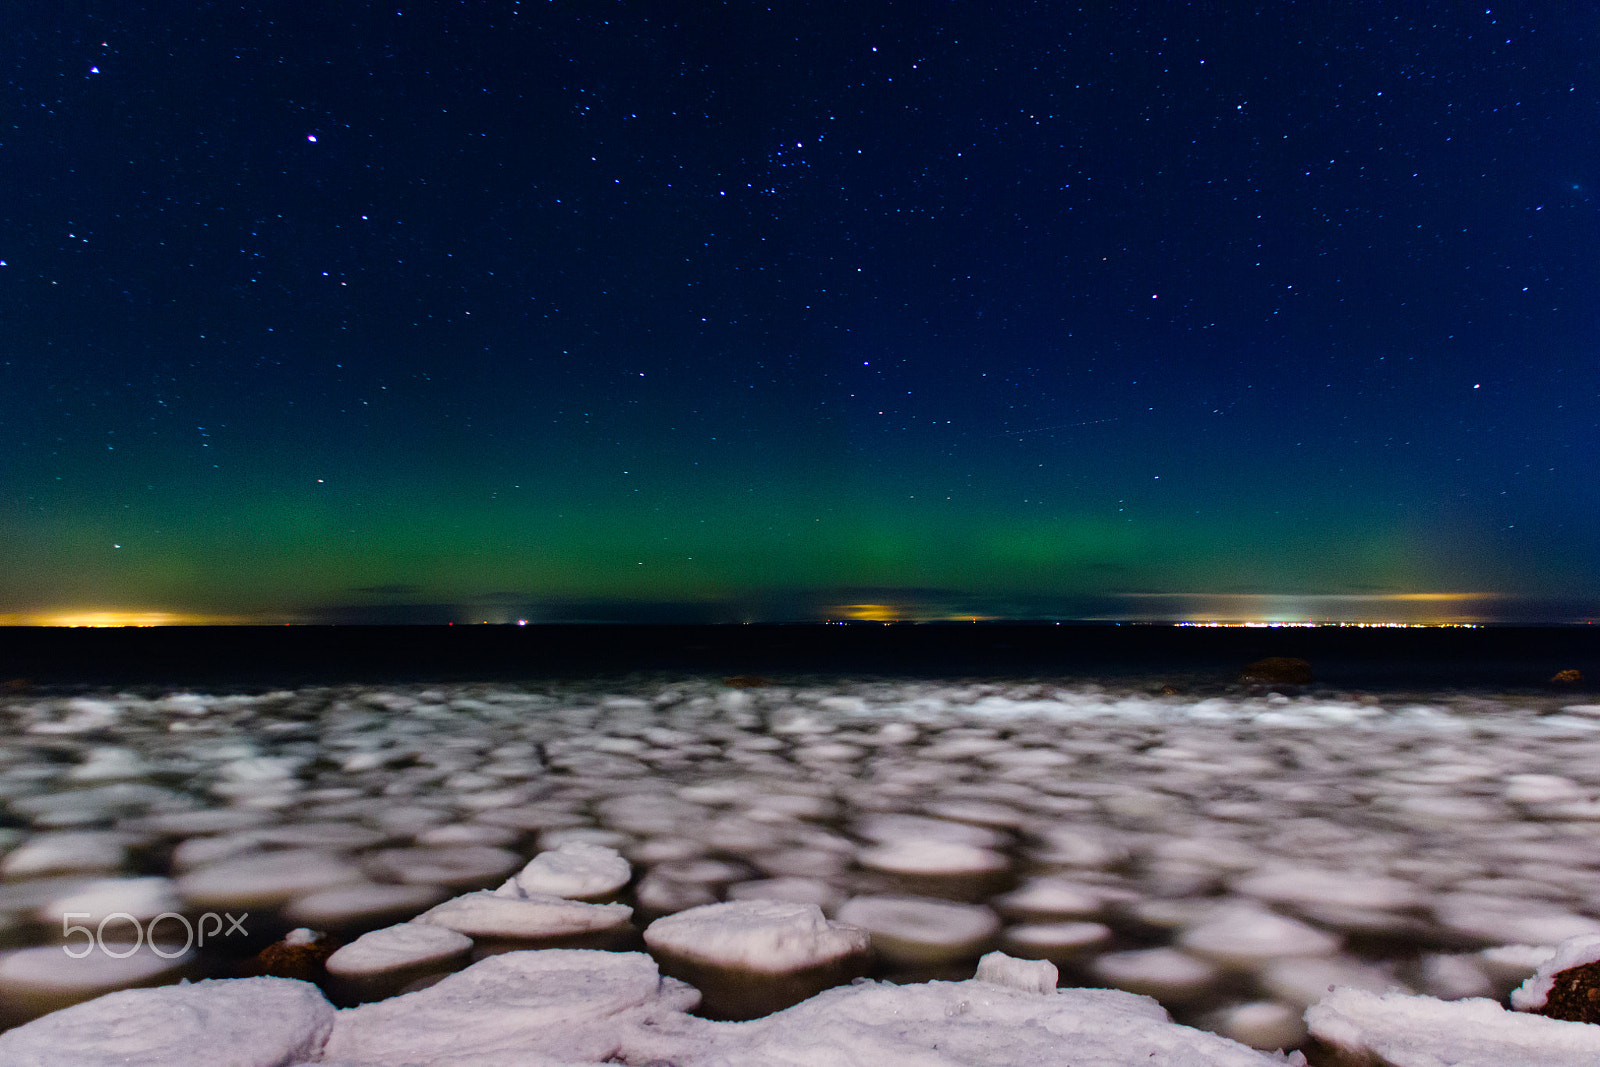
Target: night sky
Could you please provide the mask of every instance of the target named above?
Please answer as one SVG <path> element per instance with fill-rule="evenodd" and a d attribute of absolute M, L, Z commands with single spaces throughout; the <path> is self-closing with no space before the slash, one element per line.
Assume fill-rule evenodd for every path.
<path fill-rule="evenodd" d="M 1600 586 L 1600 12 L 1592 3 L 1292 2 L 679 4 L 515 0 L 211 3 L 12 4 L 5 17 L 0 176 L 0 621 L 762 621 L 853 618 L 1578 620 L 1595 615 Z"/>

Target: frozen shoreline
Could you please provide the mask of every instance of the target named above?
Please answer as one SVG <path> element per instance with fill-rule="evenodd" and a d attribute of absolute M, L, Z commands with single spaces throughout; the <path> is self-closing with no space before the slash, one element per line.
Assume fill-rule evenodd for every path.
<path fill-rule="evenodd" d="M 138 916 L 248 910 L 258 939 L 301 924 L 354 933 L 415 915 L 440 898 L 496 882 L 539 850 L 581 840 L 620 848 L 638 876 L 622 897 L 646 919 L 722 898 L 801 896 L 832 912 L 851 898 L 916 895 L 969 911 L 910 910 L 913 938 L 949 941 L 948 921 L 989 914 L 993 929 L 936 964 L 880 954 L 875 976 L 897 980 L 969 977 L 979 951 L 1054 957 L 1067 984 L 1115 985 L 1156 995 L 1179 1019 L 1259 1042 L 1272 1019 L 1283 1034 L 1328 982 L 1460 996 L 1505 996 L 1525 969 L 1479 951 L 1600 930 L 1600 876 L 1585 860 L 1600 832 L 1600 709 L 1548 697 L 1345 694 L 1183 696 L 1045 683 L 876 683 L 734 688 L 712 678 L 587 685 L 339 687 L 239 696 L 9 697 L 0 704 L 0 792 L 9 826 L 0 830 L 0 929 L 15 949 L 0 960 L 0 989 L 73 983 L 81 993 L 215 972 L 228 959 L 209 953 L 164 963 L 142 949 L 112 973 L 96 958 L 66 975 L 59 915 L 83 907 Z"/>

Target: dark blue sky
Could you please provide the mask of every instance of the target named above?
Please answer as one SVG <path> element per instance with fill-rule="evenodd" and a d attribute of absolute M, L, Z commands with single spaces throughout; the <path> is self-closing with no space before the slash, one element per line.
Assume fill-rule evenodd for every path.
<path fill-rule="evenodd" d="M 0 617 L 292 620 L 935 617 L 1587 618 L 1600 587 L 1600 330 L 1596 48 L 1600 15 L 1591 4 L 1032 4 L 674 4 L 397 1 L 381 5 L 110 3 L 35 7 L 8 19 L 0 256 Z"/>

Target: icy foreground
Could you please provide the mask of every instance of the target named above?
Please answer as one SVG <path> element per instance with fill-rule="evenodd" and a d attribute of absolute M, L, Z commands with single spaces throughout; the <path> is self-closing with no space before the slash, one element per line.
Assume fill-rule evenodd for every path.
<path fill-rule="evenodd" d="M 1480 997 L 1453 1002 L 1394 993 L 1381 994 L 1341 987 L 1306 1013 L 1313 1033 L 1327 1045 L 1354 1059 L 1347 1062 L 1405 1067 L 1545 1067 L 1600 1063 L 1600 1027 L 1507 1011 L 1497 1003 Z"/>
<path fill-rule="evenodd" d="M 193 985 L 117 992 L 0 1035 L 0 1061 L 11 1067 L 96 1067 L 125 1064 L 176 1067 L 266 1067 L 319 1059 L 336 1014 L 317 988 L 307 983 L 267 978 L 207 981 Z"/>
<path fill-rule="evenodd" d="M 283 979 L 225 980 L 115 994 L 59 1012 L 0 1036 L 0 1060 L 13 1067 L 180 1067 L 191 1064 L 275 1067 L 296 1063 L 337 1063 L 349 1067 L 576 1067 L 581 1064 L 673 1064 L 677 1067 L 841 1067 L 889 1064 L 947 1067 L 1071 1062 L 1076 1067 L 1260 1067 L 1285 1060 L 1176 1023 L 1152 1000 L 1112 990 L 1057 990 L 1027 968 L 997 964 L 990 978 L 899 987 L 870 982 L 836 988 L 780 1013 L 749 1023 L 713 1023 L 683 1013 L 699 1001 L 694 989 L 659 975 L 648 955 L 580 950 L 546 950 L 499 954 L 422 991 L 337 1013 L 306 983 Z"/>
<path fill-rule="evenodd" d="M 1179 1020 L 1267 1051 L 1305 1043 L 1304 1012 L 1337 988 L 1499 1005 L 1564 940 L 1600 930 L 1600 707 L 1558 697 L 1348 693 L 1177 695 L 1041 683 L 772 685 L 734 689 L 713 678 L 582 685 L 311 689 L 252 695 L 0 697 L 0 1026 L 11 1026 L 118 989 L 219 975 L 295 926 L 317 927 L 343 942 L 405 922 L 419 927 L 367 942 L 332 968 L 357 991 L 338 1003 L 390 1002 L 425 964 L 457 970 L 485 954 L 549 947 L 649 948 L 668 972 L 673 945 L 651 948 L 639 935 L 651 922 L 723 900 L 803 904 L 867 932 L 871 977 L 932 990 L 971 976 L 985 951 L 1052 961 L 1066 986 L 1106 986 L 1154 997 Z M 164 952 L 66 954 L 106 922 L 107 943 L 161 917 Z M 209 914 L 249 915 L 245 926 L 183 951 L 180 921 Z M 744 1023 L 677 1022 L 761 1033 L 784 1013 Z"/>

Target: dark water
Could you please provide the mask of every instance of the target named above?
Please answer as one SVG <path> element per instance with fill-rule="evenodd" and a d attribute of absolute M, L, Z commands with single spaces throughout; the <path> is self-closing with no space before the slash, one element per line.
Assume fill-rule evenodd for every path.
<path fill-rule="evenodd" d="M 1311 663 L 1318 684 L 1342 688 L 1453 689 L 1467 687 L 1531 690 L 1549 686 L 1559 671 L 1579 671 L 1582 681 L 1555 683 L 1562 689 L 1590 692 L 1600 674 L 1600 634 L 1593 626 L 1382 628 L 1337 627 L 1217 628 L 1162 625 L 953 623 L 910 625 L 586 626 L 188 627 L 103 629 L 11 628 L 0 630 L 0 680 L 16 689 L 34 685 L 195 685 L 275 688 L 311 684 L 483 681 L 614 676 L 646 671 L 734 675 L 771 674 L 862 677 L 1055 677 L 1157 685 L 1178 677 L 1190 685 L 1224 685 L 1236 679 L 1243 665 L 1266 656 L 1299 657 Z"/>

